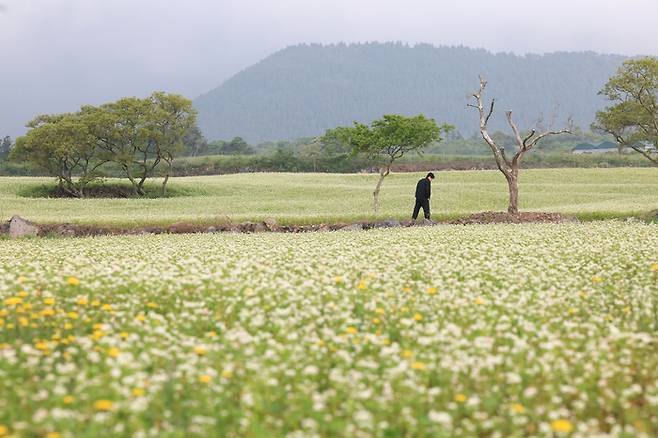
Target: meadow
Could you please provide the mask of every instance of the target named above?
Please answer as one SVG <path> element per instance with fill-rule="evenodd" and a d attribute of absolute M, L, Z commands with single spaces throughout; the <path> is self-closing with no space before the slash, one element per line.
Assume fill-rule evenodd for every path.
<path fill-rule="evenodd" d="M 211 436 L 287 437 L 330 436 L 628 436 L 649 437 L 658 435 L 658 258 L 658 225 L 634 222 L 606 221 L 581 224 L 480 225 L 286 235 L 260 234 L 159 235 L 65 239 L 0 240 L 0 435 L 61 437 L 114 436 L 156 437 Z M 345 178 L 358 183 L 362 177 Z"/>
<path fill-rule="evenodd" d="M 15 214 L 40 222 L 124 225 L 167 224 L 182 221 L 201 223 L 239 221 L 256 221 L 271 217 L 282 223 L 301 224 L 394 218 L 407 219 L 411 213 L 415 183 L 425 173 L 396 173 L 385 179 L 381 195 L 382 210 L 376 217 L 372 212 L 372 193 L 377 177 L 373 174 L 316 174 L 254 173 L 232 175 L 173 178 L 169 186 L 179 196 L 155 199 L 58 199 L 34 198 L 28 196 L 44 184 L 54 184 L 53 179 L 28 177 L 0 178 L 0 220 L 6 221 Z M 616 168 L 612 169 L 535 169 L 522 171 L 520 182 L 520 208 L 525 211 L 546 211 L 573 214 L 582 219 L 595 219 L 642 215 L 658 208 L 658 168 Z M 507 186 L 499 171 L 437 171 L 431 203 L 434 218 L 447 219 L 487 210 L 505 211 L 507 206 Z"/>

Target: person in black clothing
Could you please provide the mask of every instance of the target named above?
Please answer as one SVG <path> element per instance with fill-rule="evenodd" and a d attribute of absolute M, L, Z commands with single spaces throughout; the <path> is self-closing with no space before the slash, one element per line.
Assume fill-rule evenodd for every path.
<path fill-rule="evenodd" d="M 412 219 L 415 221 L 421 208 L 423 209 L 424 216 L 426 219 L 430 219 L 430 205 L 429 200 L 431 196 L 431 183 L 434 178 L 434 174 L 430 172 L 426 177 L 422 179 L 417 183 L 415 195 L 416 200 L 415 205 L 412 216 Z"/>

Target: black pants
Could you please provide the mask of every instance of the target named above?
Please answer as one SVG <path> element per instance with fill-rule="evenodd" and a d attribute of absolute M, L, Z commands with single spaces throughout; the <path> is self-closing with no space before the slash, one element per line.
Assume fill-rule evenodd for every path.
<path fill-rule="evenodd" d="M 413 220 L 416 220 L 418 216 L 419 212 L 422 207 L 424 215 L 425 219 L 430 219 L 430 208 L 429 199 L 420 199 L 416 198 L 415 206 L 413 212 L 412 216 Z"/>

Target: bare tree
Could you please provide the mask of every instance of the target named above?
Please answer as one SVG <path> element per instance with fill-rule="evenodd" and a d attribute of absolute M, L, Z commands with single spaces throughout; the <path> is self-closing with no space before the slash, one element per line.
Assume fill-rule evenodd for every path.
<path fill-rule="evenodd" d="M 507 111 L 506 115 L 508 123 L 513 131 L 516 144 L 516 150 L 511 160 L 508 157 L 503 147 L 499 147 L 494 140 L 489 134 L 487 129 L 487 125 L 494 111 L 495 99 L 492 100 L 486 112 L 482 96 L 487 84 L 486 80 L 480 75 L 480 89 L 472 95 L 476 103 L 467 105 L 477 109 L 480 117 L 480 132 L 482 137 L 492 150 L 498 169 L 502 172 L 508 182 L 509 198 L 508 213 L 516 215 L 519 213 L 518 206 L 518 179 L 520 164 L 525 154 L 534 147 L 544 138 L 551 135 L 555 135 L 567 133 L 571 133 L 570 129 L 565 129 L 558 131 L 546 131 L 539 133 L 534 129 L 526 136 L 522 137 L 521 133 L 512 118 L 512 111 Z"/>

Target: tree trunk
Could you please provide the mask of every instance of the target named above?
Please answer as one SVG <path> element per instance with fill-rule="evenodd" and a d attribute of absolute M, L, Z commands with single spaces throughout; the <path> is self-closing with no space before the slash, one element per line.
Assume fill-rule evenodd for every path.
<path fill-rule="evenodd" d="M 163 197 L 166 196 L 167 190 L 167 185 L 172 169 L 172 163 L 169 163 L 168 169 L 163 181 L 162 186 L 162 195 Z"/>
<path fill-rule="evenodd" d="M 373 193 L 373 204 L 374 212 L 377 213 L 379 212 L 379 196 L 382 184 L 384 179 L 390 172 L 390 164 L 389 166 L 380 168 L 380 177 Z"/>
<path fill-rule="evenodd" d="M 508 184 L 509 193 L 509 197 L 508 214 L 519 215 L 518 202 L 518 169 L 513 169 L 508 176 L 506 173 L 506 177 Z"/>

